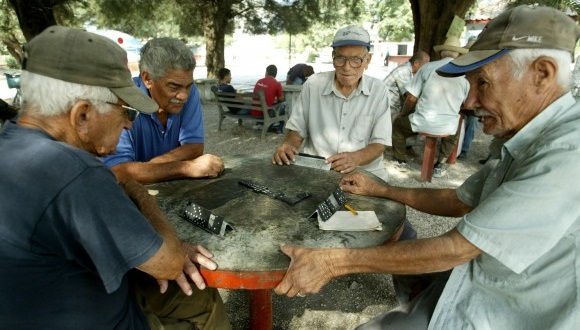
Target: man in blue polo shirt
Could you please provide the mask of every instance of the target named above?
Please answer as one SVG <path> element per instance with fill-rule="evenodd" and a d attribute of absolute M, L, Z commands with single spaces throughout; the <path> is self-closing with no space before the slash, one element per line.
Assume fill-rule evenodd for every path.
<path fill-rule="evenodd" d="M 159 105 L 157 113 L 140 115 L 134 122 L 131 130 L 124 130 L 120 138 L 115 154 L 105 157 L 103 162 L 120 178 L 130 177 L 144 184 L 185 177 L 199 178 L 204 177 L 216 177 L 225 169 L 222 160 L 214 155 L 204 153 L 204 131 L 201 104 L 198 90 L 193 85 L 193 71 L 195 67 L 195 61 L 192 53 L 183 42 L 172 38 L 157 38 L 148 42 L 141 50 L 140 75 L 134 79 L 136 85 Z"/>

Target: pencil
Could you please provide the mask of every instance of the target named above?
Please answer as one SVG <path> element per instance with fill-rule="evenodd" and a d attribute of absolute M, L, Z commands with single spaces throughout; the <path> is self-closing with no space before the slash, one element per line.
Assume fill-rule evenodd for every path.
<path fill-rule="evenodd" d="M 353 214 L 356 215 L 358 215 L 358 212 L 352 207 L 348 204 L 346 204 L 343 206 Z"/>

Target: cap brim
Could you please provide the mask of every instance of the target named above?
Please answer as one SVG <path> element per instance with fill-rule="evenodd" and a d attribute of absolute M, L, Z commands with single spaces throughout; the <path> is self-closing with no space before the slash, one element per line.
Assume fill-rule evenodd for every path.
<path fill-rule="evenodd" d="M 136 86 L 128 86 L 130 87 L 109 88 L 111 91 L 130 106 L 136 109 L 140 112 L 149 114 L 154 113 L 158 111 L 159 107 L 156 102 L 147 95 Z"/>
<path fill-rule="evenodd" d="M 459 57 L 451 62 L 443 66 L 436 70 L 437 73 L 442 76 L 452 77 L 464 75 L 467 72 L 478 68 L 487 64 L 504 55 L 510 51 L 508 48 L 503 50 L 493 50 L 471 51 L 468 53 Z"/>
<path fill-rule="evenodd" d="M 364 46 L 368 48 L 370 48 L 370 43 L 364 42 L 365 41 L 353 40 L 339 40 L 341 41 L 336 41 L 332 43 L 331 47 L 347 46 L 348 45 Z"/>

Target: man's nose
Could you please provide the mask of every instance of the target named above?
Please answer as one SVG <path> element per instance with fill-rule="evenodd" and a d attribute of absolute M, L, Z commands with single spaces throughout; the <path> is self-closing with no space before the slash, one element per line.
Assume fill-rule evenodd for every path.
<path fill-rule="evenodd" d="M 475 88 L 470 88 L 466 99 L 464 103 L 464 108 L 467 109 L 475 109 L 480 107 L 479 98 L 477 91 Z"/>
<path fill-rule="evenodd" d="M 190 91 L 190 89 L 188 88 L 181 88 L 178 92 L 175 97 L 176 98 L 183 101 L 187 99 L 189 95 Z"/>

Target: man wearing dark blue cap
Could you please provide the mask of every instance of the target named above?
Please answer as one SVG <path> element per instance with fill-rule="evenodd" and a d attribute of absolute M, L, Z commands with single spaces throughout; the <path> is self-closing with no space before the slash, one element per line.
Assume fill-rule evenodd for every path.
<path fill-rule="evenodd" d="M 553 8 L 520 6 L 504 12 L 489 23 L 467 54 L 440 68 L 438 73 L 452 76 L 465 75 L 471 87 L 465 103 L 482 118 L 484 132 L 498 138 L 506 139 L 499 158 L 488 163 L 456 189 L 423 189 L 394 187 L 359 173 L 349 174 L 342 179 L 340 188 L 349 192 L 396 200 L 423 212 L 444 216 L 462 217 L 456 227 L 441 236 L 402 242 L 366 249 L 309 249 L 285 247 L 281 249 L 292 258 L 291 267 L 275 292 L 290 295 L 315 293 L 332 278 L 351 273 L 421 274 L 453 269 L 448 282 L 434 282 L 407 303 L 373 319 L 359 329 L 376 329 L 577 329 L 580 318 L 580 273 L 577 268 L 580 263 L 580 196 L 578 166 L 580 162 L 580 106 L 570 94 L 571 60 L 580 32 L 580 27 L 563 13 Z"/>
<path fill-rule="evenodd" d="M 371 60 L 369 33 L 360 26 L 351 25 L 340 29 L 336 32 L 332 45 L 333 66 L 336 70 L 312 75 L 303 86 L 299 99 L 293 106 L 292 113 L 286 127 L 289 130 L 283 143 L 275 152 L 272 158 L 274 164 L 287 165 L 294 161 L 299 150 L 305 153 L 324 157 L 334 170 L 343 173 L 348 173 L 360 167 L 373 173 L 383 179 L 387 179 L 383 156 L 384 147 L 391 144 L 391 129 L 388 90 L 385 84 L 379 80 L 363 74 Z"/>

